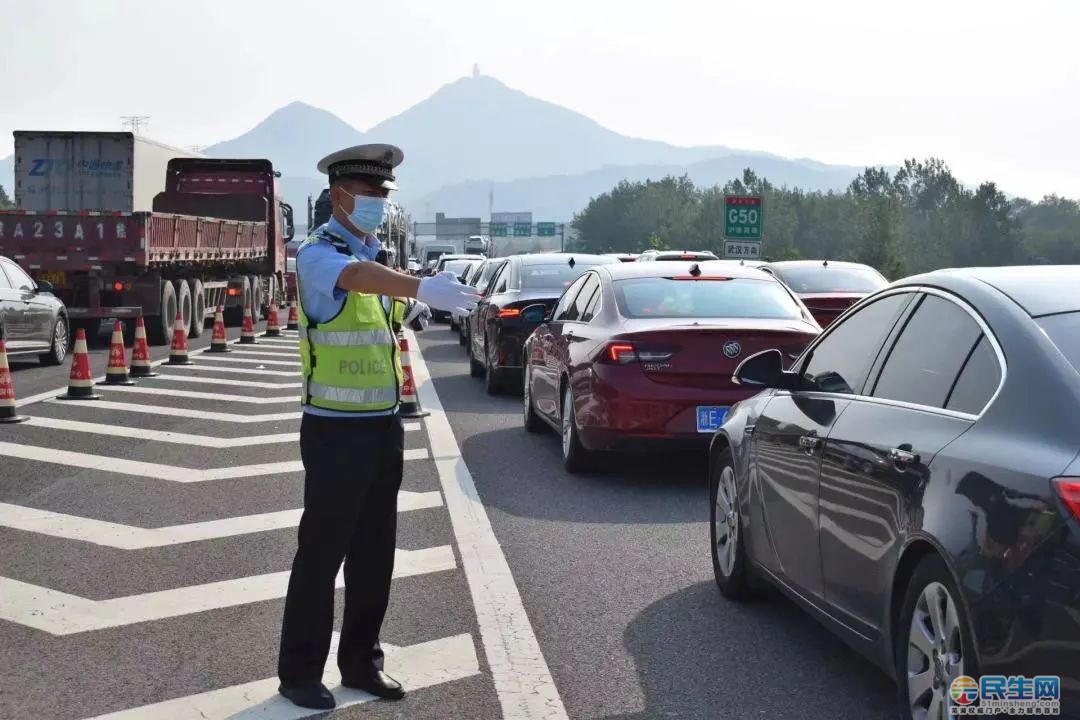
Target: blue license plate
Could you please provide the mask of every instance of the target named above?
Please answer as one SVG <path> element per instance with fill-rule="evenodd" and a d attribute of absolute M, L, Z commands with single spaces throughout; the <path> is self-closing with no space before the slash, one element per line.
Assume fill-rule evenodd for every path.
<path fill-rule="evenodd" d="M 723 423 L 729 408 L 722 406 L 697 406 L 697 431 L 702 433 L 707 432 L 711 433 L 716 431 Z"/>

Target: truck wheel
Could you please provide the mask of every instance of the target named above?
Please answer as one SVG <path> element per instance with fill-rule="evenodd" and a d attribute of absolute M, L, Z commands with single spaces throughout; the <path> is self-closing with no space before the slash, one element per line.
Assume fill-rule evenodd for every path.
<path fill-rule="evenodd" d="M 153 345 L 165 345 L 171 342 L 173 326 L 175 321 L 177 302 L 175 289 L 171 282 L 161 282 L 162 292 L 160 306 L 161 314 L 157 316 L 147 316 L 145 320 L 149 343 Z"/>
<path fill-rule="evenodd" d="M 192 298 L 190 288 L 186 280 L 179 280 L 175 282 L 178 299 L 178 307 L 185 323 L 185 335 L 190 334 L 190 329 L 192 314 Z"/>
<path fill-rule="evenodd" d="M 280 290 L 277 275 L 273 275 L 268 278 L 268 284 L 269 290 L 265 301 L 267 308 L 266 317 L 269 318 L 269 307 L 271 303 L 274 303 L 280 310 L 281 306 Z"/>
<path fill-rule="evenodd" d="M 251 294 L 250 301 L 252 309 L 252 319 L 255 324 L 263 317 L 262 308 L 263 308 L 264 296 L 262 278 L 255 276 L 249 276 L 248 280 L 251 288 Z"/>
<path fill-rule="evenodd" d="M 227 326 L 232 327 L 239 327 L 242 323 L 244 305 L 250 302 L 251 296 L 251 288 L 249 280 L 246 276 L 241 278 L 241 288 L 240 295 L 243 299 L 240 304 L 227 307 L 224 313 L 224 318 Z"/>
<path fill-rule="evenodd" d="M 200 279 L 189 280 L 191 297 L 192 313 L 189 324 L 189 337 L 194 338 L 198 338 L 202 336 L 205 328 L 206 314 L 206 310 L 203 284 Z"/>

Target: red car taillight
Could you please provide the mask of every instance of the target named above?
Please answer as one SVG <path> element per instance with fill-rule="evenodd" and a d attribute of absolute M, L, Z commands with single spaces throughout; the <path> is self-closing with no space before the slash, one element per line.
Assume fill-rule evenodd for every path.
<path fill-rule="evenodd" d="M 516 308 L 506 308 L 498 310 L 497 317 L 502 318 L 513 318 L 521 316 L 521 310 Z"/>
<path fill-rule="evenodd" d="M 1051 483 L 1055 488 L 1059 496 L 1071 513 L 1074 519 L 1080 521 L 1080 478 L 1072 477 L 1054 478 Z"/>
<path fill-rule="evenodd" d="M 600 354 L 598 361 L 610 364 L 626 365 L 636 362 L 660 362 L 671 358 L 675 351 L 667 348 L 649 348 L 637 347 L 629 343 L 614 342 L 608 344 L 604 351 Z"/>

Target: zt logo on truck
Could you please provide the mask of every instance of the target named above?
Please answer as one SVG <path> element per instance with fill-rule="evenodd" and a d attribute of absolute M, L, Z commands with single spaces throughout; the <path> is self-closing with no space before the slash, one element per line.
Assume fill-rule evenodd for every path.
<path fill-rule="evenodd" d="M 48 158 L 31 159 L 31 168 L 28 176 L 35 177 L 45 177 L 55 173 L 60 174 L 75 171 L 81 176 L 102 177 L 119 177 L 123 167 L 123 161 L 83 160 L 76 163 L 65 160 L 56 160 Z"/>

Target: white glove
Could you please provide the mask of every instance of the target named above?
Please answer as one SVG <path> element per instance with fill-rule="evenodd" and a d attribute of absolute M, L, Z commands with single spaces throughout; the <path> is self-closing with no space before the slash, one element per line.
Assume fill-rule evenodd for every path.
<path fill-rule="evenodd" d="M 417 294 L 417 300 L 436 309 L 446 312 L 457 312 L 464 315 L 472 311 L 475 307 L 480 297 L 474 288 L 458 282 L 456 275 L 451 271 L 444 271 L 432 276 L 421 278 Z"/>
<path fill-rule="evenodd" d="M 420 326 L 426 326 L 425 319 L 431 319 L 431 312 L 429 307 L 425 304 L 418 301 L 414 301 L 410 310 L 402 322 L 404 326 L 412 327 L 415 320 L 420 319 Z"/>

